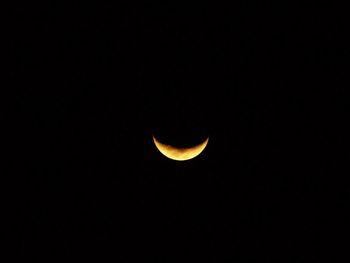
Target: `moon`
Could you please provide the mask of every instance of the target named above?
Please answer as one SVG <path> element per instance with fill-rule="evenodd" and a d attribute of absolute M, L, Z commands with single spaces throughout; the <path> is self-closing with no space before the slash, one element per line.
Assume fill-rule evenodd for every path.
<path fill-rule="evenodd" d="M 157 149 L 165 156 L 170 159 L 178 161 L 183 161 L 192 159 L 199 155 L 206 147 L 208 143 L 209 139 L 209 137 L 203 142 L 195 146 L 188 148 L 178 148 L 170 145 L 164 144 L 160 142 L 153 136 L 153 141 Z"/>

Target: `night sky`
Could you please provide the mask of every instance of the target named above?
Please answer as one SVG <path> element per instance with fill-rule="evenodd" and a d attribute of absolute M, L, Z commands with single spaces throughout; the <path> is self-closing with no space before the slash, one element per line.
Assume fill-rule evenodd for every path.
<path fill-rule="evenodd" d="M 12 8 L 12 17 L 8 20 L 10 37 L 5 39 L 11 59 L 7 66 L 10 80 L 6 87 L 1 108 L 4 137 L 5 165 L 10 173 L 4 179 L 3 201 L 7 223 L 4 228 L 9 231 L 8 242 L 12 257 L 22 256 L 29 260 L 92 260 L 98 262 L 181 262 L 310 262 L 329 253 L 328 244 L 343 218 L 341 200 L 345 195 L 344 176 L 349 175 L 349 119 L 348 72 L 343 65 L 347 63 L 348 47 L 345 43 L 345 22 L 342 9 L 320 4 L 313 6 L 296 2 L 287 4 L 234 1 L 233 6 L 160 4 L 76 3 L 48 3 L 42 5 L 30 3 Z M 153 144 L 152 134 L 164 142 L 180 147 L 195 145 L 210 137 L 207 147 L 197 158 L 182 162 L 173 161 L 160 154 Z M 338 223 L 330 224 L 330 214 Z"/>

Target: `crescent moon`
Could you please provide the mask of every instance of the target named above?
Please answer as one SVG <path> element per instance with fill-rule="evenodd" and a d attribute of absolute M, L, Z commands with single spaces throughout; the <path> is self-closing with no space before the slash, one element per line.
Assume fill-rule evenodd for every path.
<path fill-rule="evenodd" d="M 164 144 L 160 142 L 153 136 L 153 140 L 156 147 L 163 155 L 170 159 L 178 161 L 183 161 L 188 160 L 194 158 L 200 154 L 206 147 L 208 143 L 209 139 L 209 137 L 203 142 L 195 146 L 188 148 L 177 148 L 170 145 Z"/>

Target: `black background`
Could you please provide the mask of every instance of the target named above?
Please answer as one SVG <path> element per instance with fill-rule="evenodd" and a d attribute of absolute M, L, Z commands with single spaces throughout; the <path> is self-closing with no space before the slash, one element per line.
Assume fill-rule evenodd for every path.
<path fill-rule="evenodd" d="M 8 243 L 13 256 L 23 256 L 28 259 L 91 259 L 95 261 L 118 260 L 122 262 L 308 262 L 328 254 L 330 241 L 343 217 L 340 202 L 345 193 L 342 177 L 348 174 L 349 150 L 349 113 L 346 70 L 348 50 L 345 41 L 345 17 L 341 8 L 324 4 L 308 5 L 296 2 L 279 4 L 235 1 L 232 6 L 159 4 L 75 3 L 29 4 L 13 7 L 8 23 L 10 37 L 5 39 L 11 59 L 7 66 L 10 78 L 2 97 L 5 163 L 10 172 L 4 179 L 4 196 L 5 218 L 9 219 L 4 228 L 10 232 Z M 180 146 L 197 144 L 209 135 L 209 144 L 202 154 L 190 161 L 177 162 L 164 158 L 153 145 L 152 133 L 162 141 Z"/>

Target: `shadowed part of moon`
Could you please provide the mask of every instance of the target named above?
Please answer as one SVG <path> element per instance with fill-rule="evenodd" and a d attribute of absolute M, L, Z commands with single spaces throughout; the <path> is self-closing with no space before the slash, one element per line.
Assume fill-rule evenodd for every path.
<path fill-rule="evenodd" d="M 182 161 L 191 159 L 199 155 L 205 148 L 206 147 L 209 140 L 209 137 L 203 142 L 201 144 L 188 148 L 177 148 L 170 145 L 164 144 L 160 142 L 153 136 L 153 140 L 155 145 L 160 152 L 165 156 L 173 160 Z"/>

